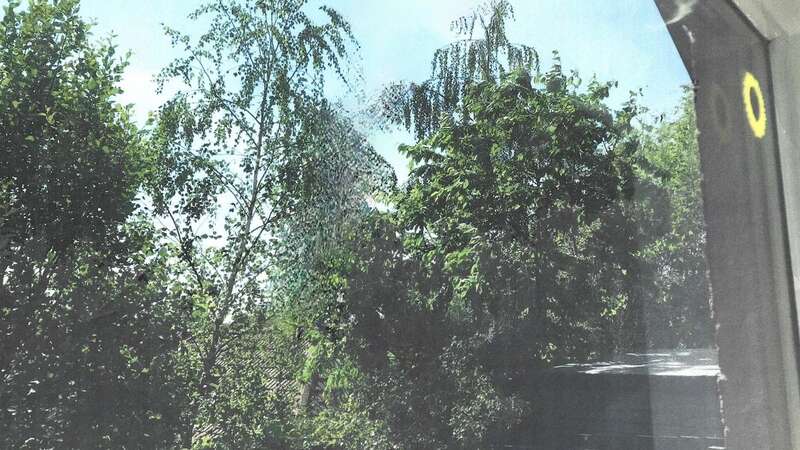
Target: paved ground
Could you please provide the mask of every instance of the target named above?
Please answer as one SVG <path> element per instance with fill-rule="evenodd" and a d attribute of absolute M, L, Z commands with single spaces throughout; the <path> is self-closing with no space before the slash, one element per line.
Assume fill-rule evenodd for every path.
<path fill-rule="evenodd" d="M 645 353 L 629 353 L 613 359 L 613 361 L 588 364 L 572 364 L 557 366 L 554 370 L 566 370 L 590 375 L 597 374 L 634 374 L 639 375 L 662 376 L 717 377 L 720 373 L 716 351 L 711 349 L 687 349 L 685 350 L 675 350 L 657 351 Z"/>
<path fill-rule="evenodd" d="M 568 364 L 545 370 L 532 380 L 536 425 L 520 443 L 536 449 L 624 450 L 705 450 L 723 445 L 721 416 L 717 382 L 720 372 L 715 351 L 708 349 L 688 349 L 624 354 L 607 361 L 588 364 Z"/>

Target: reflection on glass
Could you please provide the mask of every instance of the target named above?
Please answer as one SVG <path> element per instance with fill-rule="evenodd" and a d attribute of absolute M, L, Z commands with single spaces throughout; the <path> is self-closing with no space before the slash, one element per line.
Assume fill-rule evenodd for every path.
<path fill-rule="evenodd" d="M 615 448 L 706 449 L 724 444 L 717 380 L 720 376 L 711 312 L 694 92 L 655 5 L 493 0 L 484 3 L 342 2 L 340 11 L 301 0 L 215 0 L 166 28 L 162 51 L 139 51 L 129 63 L 151 82 L 128 78 L 113 48 L 93 38 L 74 1 L 11 3 L 0 26 L 0 135 L 9 145 L 0 165 L 0 448 L 366 449 Z M 114 26 L 127 44 L 140 47 L 136 14 L 117 15 L 88 0 L 83 9 Z M 765 108 L 756 96 L 753 113 L 757 126 Z M 731 117 L 722 107 L 711 118 L 725 124 Z M 176 1 L 188 13 L 196 5 Z"/>

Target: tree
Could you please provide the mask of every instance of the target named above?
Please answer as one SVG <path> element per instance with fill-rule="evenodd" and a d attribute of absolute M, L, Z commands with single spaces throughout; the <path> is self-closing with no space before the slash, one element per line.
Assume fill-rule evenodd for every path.
<path fill-rule="evenodd" d="M 90 26 L 79 17 L 77 0 L 33 1 L 21 12 L 19 2 L 9 2 L 0 25 L 0 138 L 4 142 L 0 172 L 0 346 L 0 446 L 11 448 L 93 448 L 109 446 L 166 446 L 173 441 L 181 407 L 180 392 L 172 382 L 169 355 L 175 340 L 168 309 L 163 306 L 160 288 L 147 280 L 158 277 L 158 265 L 146 260 L 151 234 L 146 224 L 133 218 L 145 160 L 140 138 L 125 109 L 114 100 L 125 64 L 111 43 L 99 45 L 90 42 Z"/>
<path fill-rule="evenodd" d="M 342 265 L 343 316 L 347 331 L 344 347 L 367 381 L 352 387 L 360 390 L 373 419 L 387 425 L 391 443 L 404 448 L 484 448 L 509 443 L 508 436 L 532 420 L 531 376 L 535 371 L 558 363 L 604 357 L 618 350 L 648 348 L 642 312 L 651 298 L 655 267 L 641 252 L 668 228 L 663 196 L 651 181 L 637 177 L 639 144 L 632 120 L 641 112 L 633 97 L 617 112 L 604 105 L 613 83 L 592 82 L 584 88 L 576 74 L 564 74 L 557 57 L 553 69 L 540 74 L 534 50 L 509 43 L 503 23 L 513 12 L 507 2 L 492 2 L 471 16 L 456 21 L 456 31 L 469 33 L 480 25 L 484 39 L 465 39 L 436 52 L 431 78 L 420 84 L 401 83 L 388 86 L 379 105 L 389 119 L 415 131 L 419 142 L 399 149 L 413 161 L 409 180 L 392 199 L 389 214 L 375 213 L 351 235 L 351 255 Z M 634 202 L 634 194 L 646 192 L 643 199 Z"/>
<path fill-rule="evenodd" d="M 184 446 L 191 445 L 192 435 L 203 425 L 218 426 L 230 412 L 218 408 L 219 387 L 229 383 L 222 379 L 225 363 L 243 355 L 240 347 L 265 326 L 253 316 L 268 309 L 272 296 L 270 273 L 278 270 L 279 249 L 274 243 L 280 236 L 315 236 L 307 230 L 334 216 L 307 213 L 320 206 L 339 208 L 340 190 L 326 191 L 332 181 L 343 181 L 346 186 L 358 185 L 365 175 L 343 170 L 335 158 L 351 153 L 368 159 L 371 149 L 361 145 L 350 147 L 359 138 L 323 96 L 326 77 L 331 74 L 347 83 L 343 70 L 354 44 L 348 23 L 333 9 L 320 7 L 322 22 L 316 22 L 302 0 L 276 0 L 249 2 L 221 0 L 210 2 L 193 13 L 190 18 L 208 17 L 210 29 L 195 42 L 174 30 L 166 30 L 175 45 L 183 49 L 187 55 L 174 61 L 161 74 L 162 81 L 176 79 L 186 87 L 160 109 L 151 135 L 159 171 L 153 175 L 149 192 L 157 215 L 168 223 L 165 229 L 181 271 L 175 277 L 182 301 L 190 312 L 184 353 L 192 394 L 188 427 L 183 434 Z M 241 429 L 221 438 L 222 442 L 234 442 Z M 216 222 L 224 223 L 224 231 L 218 235 L 214 230 Z M 308 246 L 297 249 L 293 254 L 301 256 Z M 324 193 L 330 202 L 319 202 Z"/>
<path fill-rule="evenodd" d="M 99 244 L 133 211 L 141 160 L 136 131 L 128 119 L 128 111 L 113 100 L 125 63 L 117 58 L 113 45 L 94 46 L 89 41 L 89 26 L 78 17 L 78 1 L 58 1 L 53 5 L 40 1 L 31 2 L 29 10 L 18 12 L 19 2 L 13 1 L 6 7 L 1 28 L 3 44 L 0 54 L 0 91 L 2 106 L 3 165 L 0 174 L 3 184 L 3 254 L 8 254 L 33 239 L 42 240 L 42 252 L 65 252 L 81 241 L 93 241 Z"/>
<path fill-rule="evenodd" d="M 506 33 L 506 22 L 514 19 L 513 5 L 506 0 L 489 0 L 474 10 L 472 14 L 458 18 L 451 23 L 451 28 L 460 38 L 443 48 L 436 50 L 431 61 L 431 73 L 429 78 L 422 82 L 395 82 L 386 86 L 380 96 L 376 105 L 376 112 L 391 124 L 402 125 L 409 130 L 413 130 L 417 139 L 427 137 L 437 129 L 445 119 L 454 119 L 467 114 L 463 101 L 469 86 L 486 81 L 498 82 L 508 72 L 521 69 L 534 75 L 539 70 L 539 56 L 535 49 L 527 45 L 511 43 Z"/>
<path fill-rule="evenodd" d="M 626 278 L 633 283 L 640 268 L 635 254 L 637 233 L 619 203 L 632 195 L 635 181 L 630 159 L 637 147 L 629 132 L 635 107 L 633 103 L 615 117 L 603 104 L 609 86 L 594 82 L 585 93 L 578 93 L 575 79 L 564 76 L 557 67 L 547 73 L 538 89 L 525 72 L 512 72 L 499 83 L 485 82 L 471 87 L 465 101 L 470 116 L 463 121 L 444 125 L 434 135 L 414 146 L 402 148 L 415 163 L 410 180 L 398 202 L 399 219 L 408 231 L 408 246 L 442 269 L 454 281 L 448 289 L 470 320 L 495 317 L 484 331 L 502 341 L 505 331 L 514 333 L 525 330 L 536 333 L 521 340 L 535 346 L 537 334 L 548 344 L 539 351 L 521 353 L 530 361 L 555 361 L 585 356 L 594 318 L 601 318 L 611 299 L 627 292 L 616 287 Z M 620 269 L 627 274 L 619 281 L 613 271 Z"/>
<path fill-rule="evenodd" d="M 641 132 L 642 147 L 641 151 L 642 161 L 638 168 L 639 176 L 658 186 L 667 198 L 670 228 L 648 248 L 643 251 L 658 269 L 657 294 L 647 313 L 647 324 L 650 346 L 655 348 L 700 347 L 710 346 L 714 340 L 709 300 L 710 296 L 705 255 L 705 239 L 696 119 L 692 92 L 687 89 L 676 112 L 676 117 L 656 125 L 647 125 Z"/>
<path fill-rule="evenodd" d="M 435 133 L 415 145 L 400 148 L 414 161 L 407 185 L 395 195 L 396 210 L 387 220 L 392 223 L 358 235 L 372 236 L 370 244 L 358 240 L 359 258 L 346 283 L 344 316 L 354 316 L 353 332 L 348 337 L 350 351 L 375 384 L 384 376 L 409 390 L 381 396 L 386 402 L 382 416 L 405 447 L 464 448 L 497 444 L 526 410 L 531 376 L 539 368 L 608 354 L 623 345 L 645 345 L 618 341 L 611 319 L 631 308 L 647 285 L 647 266 L 637 254 L 642 234 L 623 205 L 632 198 L 635 179 L 632 158 L 638 148 L 630 121 L 637 111 L 634 103 L 614 115 L 603 103 L 609 86 L 593 82 L 585 93 L 578 90 L 577 79 L 564 75 L 556 66 L 535 85 L 526 71 L 512 71 L 497 82 L 487 81 L 469 87 L 463 103 L 468 114 L 457 121 L 446 119 Z"/>

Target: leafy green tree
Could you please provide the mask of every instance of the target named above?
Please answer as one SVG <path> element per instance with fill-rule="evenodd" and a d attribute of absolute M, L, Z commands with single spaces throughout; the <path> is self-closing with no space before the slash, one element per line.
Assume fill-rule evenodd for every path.
<path fill-rule="evenodd" d="M 18 11 L 20 2 L 14 1 L 7 6 L 1 25 L 0 76 L 1 127 L 4 163 L 0 169 L 0 179 L 3 183 L 2 250 L 6 255 L 22 243 L 37 239 L 42 240 L 43 252 L 64 252 L 81 240 L 102 243 L 105 237 L 114 235 L 115 227 L 133 211 L 142 158 L 135 129 L 128 119 L 128 111 L 112 100 L 126 64 L 115 55 L 114 45 L 106 44 L 98 46 L 90 43 L 89 26 L 78 18 L 78 1 L 31 2 L 28 11 Z"/>
<path fill-rule="evenodd" d="M 485 82 L 472 87 L 464 102 L 471 116 L 462 121 L 444 125 L 433 136 L 403 150 L 416 163 L 398 203 L 398 218 L 408 231 L 407 246 L 433 264 L 438 264 L 451 281 L 448 295 L 470 326 L 484 330 L 500 348 L 509 344 L 503 341 L 506 333 L 528 332 L 514 348 L 531 363 L 589 357 L 590 340 L 601 332 L 595 319 L 603 316 L 613 299 L 631 294 L 622 286 L 639 284 L 640 261 L 636 257 L 638 233 L 620 203 L 632 196 L 635 180 L 630 160 L 637 147 L 630 123 L 636 108 L 632 103 L 616 116 L 603 104 L 610 86 L 593 82 L 586 93 L 577 92 L 576 79 L 563 75 L 556 66 L 535 86 L 526 72 L 514 71 L 499 83 Z"/>
<path fill-rule="evenodd" d="M 309 337 L 308 330 L 316 330 L 313 310 L 325 302 L 305 294 L 308 271 L 322 249 L 333 245 L 336 227 L 351 210 L 363 207 L 364 197 L 353 194 L 370 183 L 371 171 L 381 161 L 339 111 L 323 97 L 326 79 L 333 76 L 346 83 L 346 63 L 355 46 L 348 23 L 334 10 L 323 6 L 316 14 L 307 10 L 306 1 L 278 0 L 249 2 L 222 0 L 203 5 L 189 17 L 209 20 L 209 30 L 195 41 L 168 28 L 174 44 L 186 53 L 161 72 L 162 81 L 174 80 L 185 87 L 159 110 L 151 135 L 158 171 L 152 175 L 150 191 L 155 215 L 162 218 L 177 270 L 174 277 L 180 303 L 186 305 L 188 326 L 182 367 L 191 384 L 190 426 L 183 433 L 183 445 L 190 446 L 194 435 L 211 427 L 215 431 L 209 445 L 261 448 L 282 432 L 260 421 L 268 410 L 290 414 L 296 402 L 290 394 L 281 396 L 279 405 L 266 397 L 272 381 L 257 377 L 258 365 L 250 364 L 247 373 L 228 371 L 242 359 L 258 358 L 259 352 L 247 347 L 248 342 L 269 342 L 273 353 L 293 352 L 295 335 Z M 247 398 L 261 389 L 264 403 L 254 404 Z M 225 229 L 218 233 L 214 224 L 222 223 Z M 247 405 L 235 411 L 230 405 Z M 264 414 L 250 414 L 260 408 Z"/>
<path fill-rule="evenodd" d="M 442 120 L 451 119 L 468 114 L 463 101 L 469 86 L 486 81 L 498 82 L 507 72 L 521 69 L 532 74 L 539 70 L 539 56 L 533 47 L 511 42 L 506 33 L 506 23 L 514 18 L 514 7 L 506 0 L 489 0 L 479 6 L 470 15 L 459 17 L 451 23 L 451 28 L 459 37 L 456 41 L 435 51 L 431 63 L 431 73 L 429 78 L 421 82 L 400 81 L 386 85 L 378 100 L 375 112 L 391 124 L 399 124 L 415 132 L 416 138 L 420 139 L 428 136 L 441 126 Z"/>
<path fill-rule="evenodd" d="M 24 11 L 15 0 L 6 5 L 0 27 L 0 138 L 4 142 L 0 167 L 0 375 L 0 446 L 7 448 L 81 448 L 165 446 L 174 442 L 181 407 L 180 392 L 175 386 L 169 355 L 176 342 L 169 309 L 163 305 L 161 288 L 150 281 L 158 278 L 159 266 L 145 256 L 151 251 L 151 231 L 146 223 L 132 216 L 146 161 L 138 133 L 128 118 L 128 111 L 114 100 L 125 64 L 110 43 L 99 45 L 90 42 L 90 26 L 79 17 L 77 0 L 31 1 Z"/>
<path fill-rule="evenodd" d="M 657 348 L 698 347 L 709 347 L 713 341 L 713 331 L 709 301 L 710 296 L 705 255 L 705 238 L 696 122 L 693 94 L 687 89 L 674 119 L 647 126 L 641 132 L 642 148 L 640 152 L 643 162 L 638 168 L 639 176 L 660 187 L 668 199 L 670 219 L 670 228 L 642 252 L 658 269 L 656 296 L 646 312 L 649 346 Z"/>
<path fill-rule="evenodd" d="M 322 390 L 329 392 L 339 383 L 346 383 L 347 362 L 333 343 L 333 336 L 342 334 L 337 319 L 341 312 L 336 279 L 330 268 L 343 252 L 340 241 L 366 208 L 365 195 L 392 181 L 384 163 L 341 116 L 327 117 L 328 131 L 314 144 L 315 156 L 307 174 L 309 182 L 300 208 L 284 221 L 271 248 L 265 303 L 241 316 L 235 341 L 229 345 L 219 363 L 218 389 L 206 408 L 225 420 L 204 424 L 204 437 L 210 446 L 229 448 L 314 448 L 345 432 L 338 427 L 347 425 L 352 431 L 347 435 L 354 448 L 368 448 L 368 440 L 358 440 L 355 435 L 365 423 L 361 412 L 350 409 L 344 399 L 318 398 L 317 394 Z"/>
<path fill-rule="evenodd" d="M 534 83 L 524 70 L 510 72 L 497 82 L 487 81 L 470 86 L 463 101 L 468 114 L 457 120 L 445 120 L 434 134 L 415 145 L 400 148 L 413 162 L 408 184 L 395 195 L 396 210 L 358 238 L 358 262 L 350 268 L 345 291 L 346 314 L 354 317 L 348 347 L 372 382 L 385 387 L 380 378 L 387 378 L 401 388 L 377 395 L 385 402 L 374 413 L 387 423 L 401 447 L 470 448 L 499 444 L 529 409 L 526 389 L 533 371 L 561 362 L 580 361 L 612 352 L 616 347 L 646 344 L 619 341 L 611 318 L 623 313 L 647 285 L 647 265 L 637 254 L 643 235 L 624 206 L 633 194 L 635 178 L 632 160 L 638 146 L 630 123 L 637 110 L 634 102 L 614 114 L 603 104 L 610 85 L 593 82 L 586 91 L 579 90 L 577 79 L 563 74 L 557 66 Z M 637 338 L 642 330 L 629 330 Z"/>
<path fill-rule="evenodd" d="M 350 387 L 356 398 L 375 423 L 383 424 L 386 439 L 396 448 L 465 448 L 484 447 L 490 433 L 505 430 L 519 420 L 521 401 L 515 405 L 507 398 L 501 398 L 487 380 L 470 349 L 460 338 L 466 331 L 448 317 L 446 307 L 441 303 L 431 301 L 431 297 L 446 289 L 447 280 L 440 270 L 427 271 L 423 263 L 404 248 L 403 234 L 390 215 L 376 214 L 355 230 L 350 238 L 356 257 L 346 271 L 345 312 L 352 324 L 343 346 L 358 367 L 360 376 L 355 377 Z"/>
<path fill-rule="evenodd" d="M 3 299 L 8 300 L 2 323 L 6 345 L 12 348 L 4 367 L 2 443 L 7 448 L 47 448 L 170 447 L 175 443 L 185 402 L 180 378 L 174 373 L 172 356 L 178 342 L 174 311 L 163 301 L 165 294 L 160 287 L 164 272 L 146 260 L 151 251 L 146 248 L 128 249 L 122 258 L 89 249 L 77 250 L 68 256 L 62 255 L 37 268 L 48 272 L 45 292 L 34 285 L 46 282 L 41 274 L 30 279 L 19 261 L 13 261 L 14 269 L 8 276 Z M 11 326 L 25 326 L 25 333 L 15 330 Z M 131 230 L 130 239 L 139 239 Z"/>
<path fill-rule="evenodd" d="M 511 42 L 505 29 L 514 12 L 507 0 L 491 1 L 452 23 L 459 40 L 435 52 L 429 80 L 388 85 L 377 106 L 384 119 L 414 131 L 418 142 L 400 149 L 413 163 L 408 183 L 398 188 L 392 172 L 337 105 L 328 103 L 323 92 L 331 76 L 347 84 L 346 66 L 356 46 L 345 18 L 327 6 L 311 12 L 305 0 L 212 0 L 189 16 L 209 23 L 208 31 L 195 40 L 169 28 L 167 33 L 184 54 L 161 72 L 161 83 L 177 82 L 182 89 L 154 115 L 146 141 L 114 98 L 126 63 L 111 43 L 92 44 L 89 26 L 78 16 L 78 0 L 33 0 L 25 11 L 13 0 L 0 21 L 0 137 L 4 142 L 0 178 L 0 447 L 17 448 L 298 448 L 306 449 L 491 448 L 506 444 L 536 421 L 530 374 L 556 363 L 602 358 L 619 350 L 706 345 L 710 342 L 699 173 L 692 103 L 688 94 L 675 120 L 637 130 L 632 122 L 641 112 L 634 98 L 614 112 L 606 104 L 613 83 L 582 83 L 576 74 L 563 73 L 558 60 L 543 74 L 533 48 Z"/>
<path fill-rule="evenodd" d="M 540 74 L 535 51 L 509 42 L 503 24 L 513 13 L 508 3 L 492 1 L 472 15 L 455 21 L 455 29 L 470 37 L 436 52 L 430 79 L 420 84 L 401 83 L 388 86 L 379 106 L 388 119 L 415 131 L 419 143 L 400 149 L 413 163 L 408 183 L 393 197 L 389 214 L 374 214 L 353 231 L 350 254 L 341 258 L 343 301 L 338 316 L 347 324 L 343 347 L 366 381 L 351 387 L 362 390 L 373 419 L 387 425 L 390 441 L 402 448 L 480 448 L 503 444 L 517 427 L 531 422 L 530 376 L 537 370 L 557 363 L 605 357 L 618 350 L 647 349 L 644 308 L 652 300 L 656 265 L 642 252 L 669 229 L 667 196 L 650 180 L 636 176 L 641 157 L 633 120 L 641 111 L 633 98 L 615 113 L 604 104 L 614 83 L 592 82 L 584 88 L 576 74 L 564 74 L 557 58 L 552 70 Z M 482 39 L 471 38 L 475 26 L 483 30 Z"/>

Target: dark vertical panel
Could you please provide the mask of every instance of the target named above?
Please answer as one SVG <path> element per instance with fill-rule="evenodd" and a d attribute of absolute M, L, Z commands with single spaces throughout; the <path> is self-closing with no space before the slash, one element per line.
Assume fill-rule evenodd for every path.
<path fill-rule="evenodd" d="M 695 84 L 707 236 L 707 248 L 720 363 L 724 378 L 721 384 L 727 447 L 739 449 L 790 449 L 787 418 L 786 385 L 778 302 L 791 301 L 792 295 L 779 169 L 767 44 L 736 10 L 725 0 L 702 0 L 698 2 L 655 0 Z"/>

